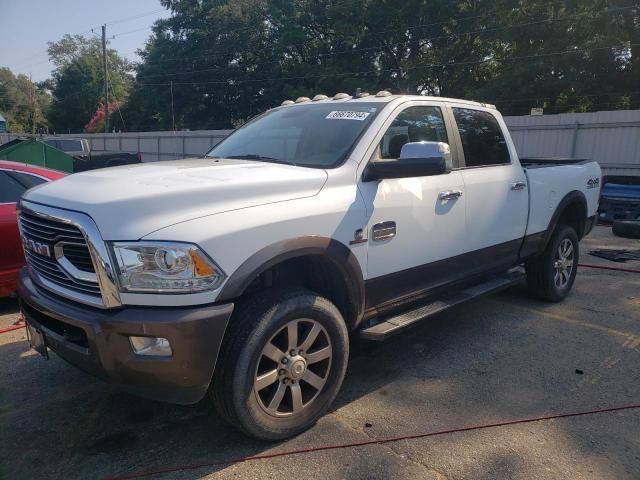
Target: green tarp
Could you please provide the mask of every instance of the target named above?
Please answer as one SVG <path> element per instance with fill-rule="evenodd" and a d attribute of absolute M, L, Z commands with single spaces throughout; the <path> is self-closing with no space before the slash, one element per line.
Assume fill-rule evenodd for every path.
<path fill-rule="evenodd" d="M 27 140 L 13 141 L 0 146 L 0 159 L 32 165 L 40 166 L 69 173 L 73 173 L 73 158 L 64 152 L 39 141 L 35 139 L 25 139 Z"/>

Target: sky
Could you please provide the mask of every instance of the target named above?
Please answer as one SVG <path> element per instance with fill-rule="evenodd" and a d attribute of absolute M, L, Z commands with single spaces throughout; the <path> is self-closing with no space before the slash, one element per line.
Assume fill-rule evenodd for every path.
<path fill-rule="evenodd" d="M 46 51 L 48 41 L 57 41 L 67 34 L 83 34 L 87 36 L 93 35 L 91 29 L 100 37 L 102 24 L 107 24 L 107 37 L 115 36 L 108 45 L 130 61 L 140 60 L 135 51 L 144 47 L 146 41 L 151 33 L 151 27 L 156 19 L 169 17 L 169 12 L 161 6 L 158 0 L 0 0 L 0 67 L 9 67 L 14 74 L 23 73 L 32 76 L 33 81 L 42 81 L 49 77 L 53 66 L 49 61 Z"/>

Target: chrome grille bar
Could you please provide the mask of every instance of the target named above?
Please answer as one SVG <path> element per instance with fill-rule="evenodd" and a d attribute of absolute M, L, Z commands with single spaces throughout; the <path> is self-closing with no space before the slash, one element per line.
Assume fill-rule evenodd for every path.
<path fill-rule="evenodd" d="M 18 206 L 19 225 L 25 246 L 37 244 L 37 248 L 25 248 L 25 255 L 31 274 L 35 281 L 45 288 L 61 296 L 83 303 L 102 308 L 112 308 L 122 306 L 109 255 L 105 245 L 93 220 L 85 214 L 45 206 L 22 200 Z"/>

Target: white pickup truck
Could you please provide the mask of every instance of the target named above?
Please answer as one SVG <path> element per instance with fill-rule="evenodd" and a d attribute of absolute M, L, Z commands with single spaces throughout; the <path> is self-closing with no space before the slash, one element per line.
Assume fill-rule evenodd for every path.
<path fill-rule="evenodd" d="M 82 173 L 27 191 L 18 208 L 27 264 L 20 277 L 19 294 L 32 345 L 45 356 L 50 349 L 73 364 L 143 396 L 184 404 L 199 402 L 208 393 L 222 416 L 251 436 L 274 440 L 292 436 L 311 426 L 327 409 L 339 390 L 346 370 L 350 334 L 378 341 L 452 306 L 526 279 L 530 290 L 539 297 L 558 302 L 568 294 L 576 277 L 580 239 L 592 229 L 597 211 L 601 170 L 595 161 L 519 160 L 503 119 L 493 106 L 469 101 L 382 93 L 371 95 L 301 98 L 259 115 L 212 149 L 205 158 L 119 167 Z"/>

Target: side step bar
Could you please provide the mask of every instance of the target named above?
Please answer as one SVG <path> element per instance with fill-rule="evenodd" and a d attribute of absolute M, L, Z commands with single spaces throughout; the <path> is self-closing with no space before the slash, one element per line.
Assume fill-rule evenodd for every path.
<path fill-rule="evenodd" d="M 360 337 L 367 340 L 382 341 L 400 331 L 447 309 L 465 302 L 512 286 L 522 281 L 526 274 L 520 270 L 515 270 L 490 279 L 467 288 L 445 298 L 441 298 L 383 321 L 367 328 L 360 330 Z"/>

